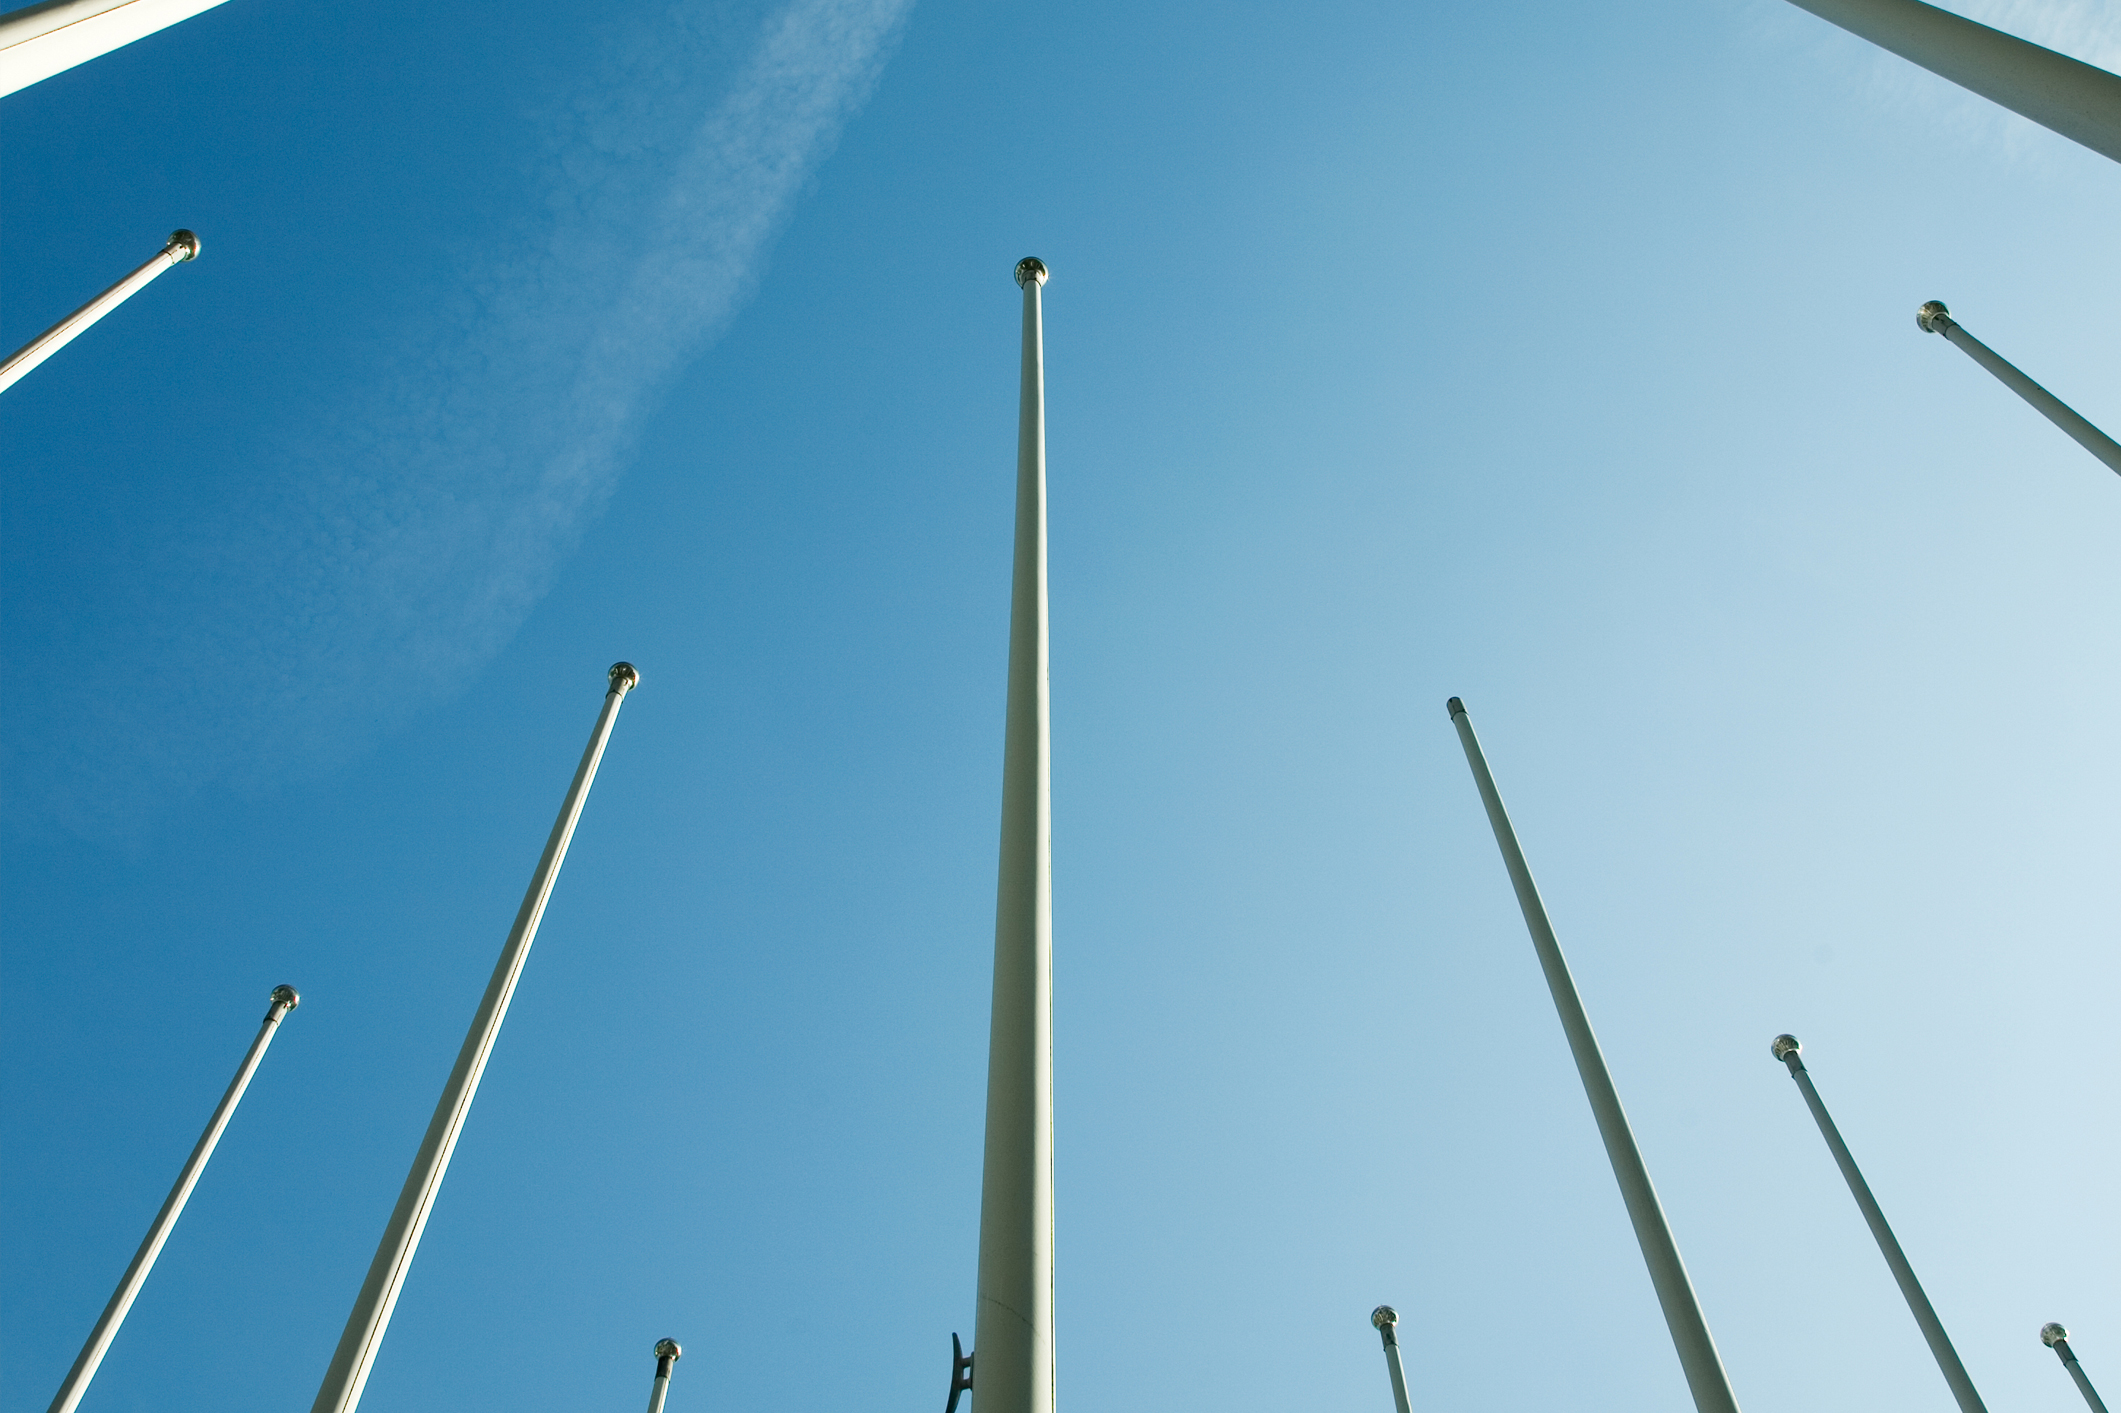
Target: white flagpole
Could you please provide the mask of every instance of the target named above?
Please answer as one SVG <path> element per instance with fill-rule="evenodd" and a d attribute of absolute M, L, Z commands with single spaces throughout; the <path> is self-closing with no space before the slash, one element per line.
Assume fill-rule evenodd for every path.
<path fill-rule="evenodd" d="M 198 237 L 189 230 L 180 229 L 172 233 L 164 247 L 139 267 L 15 352 L 0 367 L 0 391 L 4 391 L 169 268 L 175 264 L 195 259 L 201 249 Z"/>
<path fill-rule="evenodd" d="M 975 1332 L 977 1413 L 1053 1413 L 1055 1398 L 1053 1279 L 1050 750 L 1049 723 L 1046 501 L 1041 290 L 1048 273 L 1041 260 L 1025 258 L 1014 271 L 1023 296 L 1019 442 L 1002 809 Z"/>
<path fill-rule="evenodd" d="M 1396 1336 L 1397 1312 L 1393 1307 L 1382 1305 L 1372 1311 L 1371 1322 L 1381 1336 L 1397 1413 L 1411 1413 L 1410 1401 L 1401 1359 L 1400 1349 Z"/>
<path fill-rule="evenodd" d="M 286 1014 L 299 1005 L 299 995 L 291 986 L 281 985 L 272 990 L 269 1009 L 240 1066 L 102 1314 L 50 1406 L 49 1413 L 72 1413 L 83 1397 L 173 1229 Z"/>
<path fill-rule="evenodd" d="M 1785 1064 L 1804 1099 L 1962 1413 L 1986 1413 L 1985 1407 L 1936 1313 L 1837 1128 L 1820 1099 L 1801 1058 L 1801 1047 L 1793 1035 L 1778 1035 L 1771 1044 L 1771 1053 Z"/>
<path fill-rule="evenodd" d="M 1795 4 L 1895 54 L 2116 161 L 2121 161 L 2121 76 L 1916 0 L 1791 0 Z"/>
<path fill-rule="evenodd" d="M 609 691 L 510 932 L 425 1135 L 313 1405 L 312 1413 L 352 1413 L 357 1407 L 513 995 L 624 698 L 640 679 L 632 664 L 621 662 L 609 669 Z"/>
<path fill-rule="evenodd" d="M 1456 696 L 1447 702 L 1511 880 L 1692 1395 L 1699 1413 L 1738 1413 L 1738 1405 L 1587 1016 L 1463 704 Z"/>
<path fill-rule="evenodd" d="M 647 1413 L 663 1413 L 665 1401 L 674 1366 L 682 1354 L 681 1346 L 674 1340 L 666 1338 L 658 1342 L 654 1348 L 657 1364 Z"/>
<path fill-rule="evenodd" d="M 2116 473 L 2121 475 L 2121 445 L 1964 329 L 1949 313 L 1942 301 L 1928 301 L 1918 308 L 1917 326 L 1926 332 L 1939 334 L 1961 350 Z"/>
<path fill-rule="evenodd" d="M 2059 1323 L 2050 1322 L 2041 1328 L 2040 1337 L 2043 1343 L 2054 1350 L 2093 1413 L 2107 1413 L 2106 1407 L 2088 1379 L 2068 1342 L 2068 1331 Z"/>
<path fill-rule="evenodd" d="M 12 93 L 214 7 L 226 0 L 46 0 L 0 16 L 0 95 Z"/>

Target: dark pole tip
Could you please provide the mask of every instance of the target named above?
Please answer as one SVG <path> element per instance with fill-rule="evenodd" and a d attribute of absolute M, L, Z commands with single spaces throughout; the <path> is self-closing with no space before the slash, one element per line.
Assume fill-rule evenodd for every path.
<path fill-rule="evenodd" d="M 1917 319 L 1918 327 L 1925 332 L 1941 334 L 1952 324 L 1947 306 L 1941 301 L 1932 300 L 1922 304 L 1918 310 Z"/>
<path fill-rule="evenodd" d="M 165 251 L 172 254 L 175 262 L 182 262 L 196 259 L 202 248 L 199 237 L 192 230 L 179 228 L 172 233 L 165 247 Z"/>
<path fill-rule="evenodd" d="M 1465 709 L 1460 698 L 1453 696 L 1447 700 L 1447 712 L 1450 718 L 1454 719 L 1465 714 Z"/>
<path fill-rule="evenodd" d="M 1771 1045 L 1771 1053 L 1776 1060 L 1786 1062 L 1792 1056 L 1801 1052 L 1801 1046 L 1795 1036 L 1786 1033 L 1776 1036 Z"/>
<path fill-rule="evenodd" d="M 612 665 L 608 673 L 611 692 L 623 693 L 637 686 L 640 680 L 640 675 L 637 669 L 630 663 L 622 661 Z"/>
<path fill-rule="evenodd" d="M 1015 281 L 1021 289 L 1033 281 L 1042 287 L 1049 277 L 1049 272 L 1043 261 L 1036 257 L 1025 257 L 1016 264 L 1014 272 Z"/>
<path fill-rule="evenodd" d="M 282 1006 L 291 1011 L 300 1005 L 300 997 L 298 991 L 290 985 L 282 984 L 275 987 L 270 995 L 271 1002 L 276 1006 Z"/>
<path fill-rule="evenodd" d="M 2043 1345 L 2053 1348 L 2067 1339 L 2069 1333 L 2064 1326 L 2057 1322 L 2048 1322 L 2040 1328 L 2039 1335 Z"/>
<path fill-rule="evenodd" d="M 675 1360 L 681 1358 L 682 1354 L 681 1346 L 673 1339 L 665 1338 L 658 1341 L 653 1351 L 657 1358 Z"/>

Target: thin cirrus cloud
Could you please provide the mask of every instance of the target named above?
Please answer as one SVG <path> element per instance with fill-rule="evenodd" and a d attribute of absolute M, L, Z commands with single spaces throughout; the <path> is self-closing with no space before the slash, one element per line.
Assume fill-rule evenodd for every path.
<path fill-rule="evenodd" d="M 726 84 L 703 92 L 697 76 L 720 39 L 717 8 L 691 0 L 662 9 L 566 111 L 545 167 L 543 232 L 466 274 L 450 309 L 408 339 L 380 384 L 351 394 L 306 441 L 288 445 L 271 489 L 176 538 L 164 594 L 150 594 L 114 648 L 65 683 L 66 710 L 15 720 L 8 749 L 17 820 L 115 840 L 134 836 L 182 797 L 217 780 L 241 790 L 327 769 L 413 712 L 448 696 L 515 633 L 614 488 L 639 425 L 671 377 L 715 337 L 743 301 L 794 200 L 886 65 L 912 0 L 798 0 L 769 13 Z"/>

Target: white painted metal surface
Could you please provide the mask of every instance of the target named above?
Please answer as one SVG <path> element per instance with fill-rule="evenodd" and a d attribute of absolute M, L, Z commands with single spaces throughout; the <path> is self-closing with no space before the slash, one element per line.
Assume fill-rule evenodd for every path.
<path fill-rule="evenodd" d="M 215 7 L 226 0 L 51 0 L 0 16 L 0 96 L 14 92 Z"/>
<path fill-rule="evenodd" d="M 1698 1413 L 1738 1413 L 1738 1404 L 1585 1011 L 1476 736 L 1460 699 L 1447 702 L 1541 965 Z"/>
<path fill-rule="evenodd" d="M 2116 161 L 2121 161 L 2121 76 L 1917 0 L 1791 0 L 1795 4 L 1867 40 Z"/>
<path fill-rule="evenodd" d="M 623 700 L 638 680 L 636 669 L 623 661 L 609 669 L 609 690 L 518 913 L 404 1185 L 313 1406 L 313 1413 L 352 1413 L 358 1405 L 527 958 Z"/>
<path fill-rule="evenodd" d="M 1928 301 L 1919 308 L 1916 322 L 1923 331 L 1940 334 L 1990 373 L 2117 474 L 2121 474 L 2121 445 L 1958 324 L 1941 301 Z"/>
<path fill-rule="evenodd" d="M 272 991 L 269 1009 L 235 1075 L 107 1305 L 50 1406 L 49 1413 L 74 1413 L 153 1267 L 286 1014 L 299 1005 L 299 995 L 292 987 L 281 985 Z"/>
<path fill-rule="evenodd" d="M 1039 260 L 1026 258 L 1015 271 L 1023 293 L 1019 447 L 1002 812 L 974 1351 L 976 1413 L 1053 1413 L 1054 1397 L 1050 736 L 1049 728 L 1046 498 L 1041 291 L 1048 272 Z"/>
<path fill-rule="evenodd" d="M 173 233 L 164 247 L 145 263 L 12 354 L 0 367 L 0 392 L 8 388 L 173 265 L 196 258 L 201 246 L 195 233 L 181 229 Z"/>

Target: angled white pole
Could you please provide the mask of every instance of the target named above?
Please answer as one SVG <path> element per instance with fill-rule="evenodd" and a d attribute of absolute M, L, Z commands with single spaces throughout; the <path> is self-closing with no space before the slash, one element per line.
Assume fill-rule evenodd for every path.
<path fill-rule="evenodd" d="M 2041 1341 L 2054 1350 L 2093 1413 L 2107 1413 L 2106 1407 L 2088 1379 L 2068 1342 L 2068 1331 L 2059 1323 L 2050 1322 L 2040 1329 Z"/>
<path fill-rule="evenodd" d="M 136 269 L 8 357 L 0 367 L 0 391 L 4 391 L 169 268 L 176 264 L 197 258 L 201 242 L 192 231 L 181 229 L 174 231 L 162 249 Z"/>
<path fill-rule="evenodd" d="M 72 1413 L 83 1397 L 173 1229 L 286 1014 L 299 1005 L 299 995 L 291 986 L 279 985 L 271 992 L 269 1009 L 241 1064 L 102 1314 L 50 1406 L 49 1413 Z"/>
<path fill-rule="evenodd" d="M 608 692 L 524 898 L 412 1166 L 313 1405 L 312 1413 L 352 1413 L 357 1407 L 501 1027 L 624 698 L 640 679 L 633 665 L 622 662 L 610 668 Z"/>
<path fill-rule="evenodd" d="M 682 1354 L 681 1346 L 674 1340 L 665 1338 L 656 1344 L 653 1351 L 657 1361 L 647 1413 L 663 1413 L 665 1401 L 674 1366 Z"/>
<path fill-rule="evenodd" d="M 1699 1413 L 1738 1413 L 1738 1405 L 1574 983 L 1463 704 L 1456 696 L 1447 703 L 1509 874 L 1694 1401 Z"/>
<path fill-rule="evenodd" d="M 2121 76 L 1916 0 L 1791 0 L 1795 4 L 1895 54 L 2116 161 L 2121 161 Z"/>
<path fill-rule="evenodd" d="M 975 1339 L 977 1413 L 1053 1413 L 1055 1399 L 1051 947 L 1051 852 L 1046 499 L 1041 290 L 1049 274 L 1041 261 L 1027 257 L 1015 267 L 1022 294 L 1022 345 L 1014 557 L 988 1084 L 981 1206 Z"/>
<path fill-rule="evenodd" d="M 1409 1396 L 1396 1334 L 1397 1312 L 1392 1306 L 1381 1305 L 1372 1311 L 1371 1322 L 1381 1336 L 1397 1413 L 1411 1413 Z"/>
<path fill-rule="evenodd" d="M 48 0 L 0 16 L 0 95 L 12 93 L 217 6 L 226 0 Z"/>
<path fill-rule="evenodd" d="M 1958 324 L 1941 301 L 1928 301 L 1918 308 L 1917 322 L 1922 331 L 1939 334 L 1961 350 L 2116 473 L 2121 475 L 2121 446 Z"/>
<path fill-rule="evenodd" d="M 1986 1413 L 1985 1406 L 1861 1172 L 1818 1095 L 1801 1058 L 1801 1047 L 1793 1035 L 1777 1035 L 1770 1047 L 1775 1058 L 1784 1062 L 1798 1087 L 1962 1413 Z"/>

